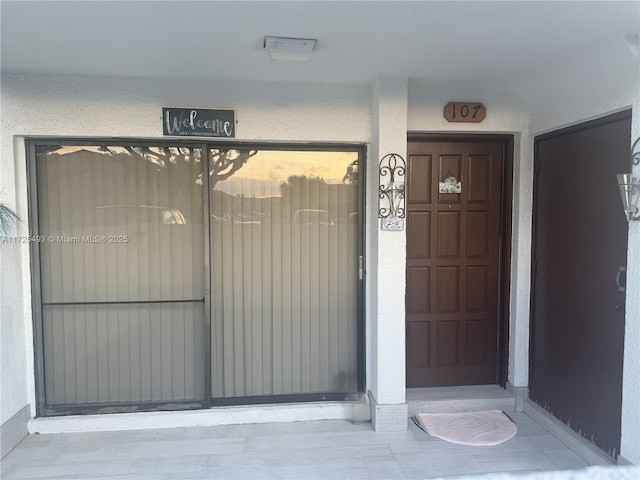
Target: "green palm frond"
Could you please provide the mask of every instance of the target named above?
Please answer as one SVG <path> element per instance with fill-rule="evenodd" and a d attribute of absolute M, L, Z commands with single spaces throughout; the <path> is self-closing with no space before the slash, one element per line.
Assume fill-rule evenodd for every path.
<path fill-rule="evenodd" d="M 5 236 L 12 232 L 16 228 L 20 221 L 19 216 L 15 212 L 15 211 L 8 206 L 4 204 L 0 203 L 0 235 Z"/>

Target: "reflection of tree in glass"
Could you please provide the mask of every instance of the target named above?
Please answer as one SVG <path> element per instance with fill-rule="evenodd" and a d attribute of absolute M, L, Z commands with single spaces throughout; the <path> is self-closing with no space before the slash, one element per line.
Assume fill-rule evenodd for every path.
<path fill-rule="evenodd" d="M 130 155 L 144 160 L 147 165 L 154 168 L 157 176 L 163 170 L 167 171 L 174 185 L 203 185 L 201 161 L 202 151 L 201 147 L 183 147 L 163 146 L 159 147 L 135 146 L 112 147 L 102 146 L 98 149 L 116 158 L 124 150 Z M 217 183 L 229 178 L 247 163 L 248 159 L 257 154 L 258 150 L 216 149 L 211 149 L 209 165 L 209 185 L 212 191 Z M 184 207 L 191 202 L 190 193 L 178 190 L 172 195 L 176 208 Z"/>
<path fill-rule="evenodd" d="M 36 146 L 36 153 L 39 155 L 44 155 L 55 152 L 56 151 L 62 148 L 62 146 L 58 145 L 40 145 Z"/>
<path fill-rule="evenodd" d="M 128 146 L 118 147 L 100 146 L 98 150 L 109 154 L 113 156 L 118 154 L 122 148 L 131 155 L 138 157 L 161 167 L 166 167 L 187 163 L 199 163 L 201 149 L 192 147 L 166 147 Z"/>
<path fill-rule="evenodd" d="M 128 206 L 153 206 L 175 209 L 182 213 L 189 223 L 200 222 L 199 206 L 202 202 L 203 166 L 207 151 L 198 146 L 179 146 L 173 145 L 153 146 L 123 145 L 53 145 L 37 145 L 38 162 L 44 161 L 55 172 L 59 171 L 71 172 L 60 177 L 60 188 L 74 198 L 86 198 L 81 207 L 72 209 L 73 223 L 82 222 L 87 213 L 101 207 Z M 244 215 L 273 217 L 289 223 L 299 209 L 314 209 L 327 211 L 339 222 L 349 222 L 348 214 L 354 211 L 352 204 L 357 193 L 358 161 L 353 161 L 348 165 L 341 183 L 331 184 L 318 175 L 291 175 L 280 186 L 282 196 L 246 198 L 225 194 L 215 188 L 217 183 L 228 179 L 241 169 L 259 150 L 243 149 L 209 148 L 209 185 L 214 215 L 222 217 L 230 212 L 239 212 Z"/>
<path fill-rule="evenodd" d="M 358 160 L 354 160 L 348 167 L 345 175 L 342 180 L 344 184 L 356 185 L 358 182 Z"/>
<path fill-rule="evenodd" d="M 179 167 L 172 169 L 172 174 L 187 174 L 198 184 L 202 185 L 202 179 L 200 163 L 202 149 L 198 147 L 152 147 L 124 146 L 123 148 L 131 155 L 142 158 L 160 167 Z M 209 171 L 211 189 L 220 181 L 227 179 L 247 163 L 248 159 L 259 152 L 255 150 L 218 149 L 210 149 L 210 166 Z M 99 150 L 112 155 L 118 154 L 114 147 L 100 146 Z"/>
<path fill-rule="evenodd" d="M 322 177 L 315 175 L 292 175 L 287 178 L 287 181 L 281 184 L 281 190 L 289 188 L 308 188 L 312 184 L 326 184 L 326 181 Z"/>
<path fill-rule="evenodd" d="M 314 175 L 291 175 L 280 186 L 282 198 L 283 214 L 291 220 L 297 211 L 303 209 L 326 209 L 328 202 L 328 186 L 324 178 Z"/>
<path fill-rule="evenodd" d="M 213 189 L 217 183 L 230 177 L 243 166 L 247 163 L 248 159 L 257 154 L 259 150 L 247 150 L 211 149 L 210 168 L 209 172 L 210 178 L 210 188 Z"/>
<path fill-rule="evenodd" d="M 313 197 L 317 197 L 322 187 L 326 187 L 326 182 L 322 177 L 314 175 L 292 175 L 287 178 L 287 181 L 280 185 L 282 198 L 298 199 L 298 202 L 306 203 L 310 202 Z"/>
<path fill-rule="evenodd" d="M 202 148 L 198 147 L 157 146 L 103 146 L 98 147 L 99 151 L 109 154 L 115 163 L 130 162 L 126 155 L 131 156 L 144 161 L 136 163 L 136 171 L 140 171 L 140 175 L 136 175 L 139 193 L 141 198 L 147 197 L 144 204 L 152 204 L 158 201 L 153 199 L 164 197 L 169 204 L 160 206 L 175 208 L 183 212 L 189 212 L 194 201 L 194 195 L 198 195 L 199 191 L 188 186 L 196 184 L 202 186 L 202 171 L 201 167 L 202 153 Z M 169 189 L 163 193 L 155 191 L 163 188 Z M 196 218 L 189 218 L 189 222 L 200 220 Z M 124 171 L 133 172 L 130 168 L 124 168 Z"/>
<path fill-rule="evenodd" d="M 281 184 L 281 209 L 283 218 L 286 222 L 293 221 L 298 212 L 304 210 L 315 210 L 318 215 L 323 215 L 334 220 L 336 224 L 355 223 L 354 212 L 357 212 L 357 194 L 358 190 L 357 179 L 357 161 L 351 164 L 342 183 L 326 183 L 325 179 L 319 176 L 311 175 L 293 175 L 288 177 L 287 181 Z"/>

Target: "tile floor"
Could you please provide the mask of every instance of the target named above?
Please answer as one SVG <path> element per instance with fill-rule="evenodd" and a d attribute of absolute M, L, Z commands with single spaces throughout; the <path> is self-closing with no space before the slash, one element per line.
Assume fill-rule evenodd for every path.
<path fill-rule="evenodd" d="M 519 473 L 540 470 L 576 469 L 588 465 L 524 413 L 508 412 L 519 428 L 517 436 L 503 444 L 493 447 L 476 447 L 455 445 L 431 437 L 417 428 L 410 420 L 407 432 L 375 433 L 370 423 L 353 423 L 346 421 L 329 421 L 186 428 L 116 432 L 34 435 L 28 437 L 2 460 L 1 480 L 20 479 L 188 479 L 420 479 L 476 473 L 503 472 Z"/>

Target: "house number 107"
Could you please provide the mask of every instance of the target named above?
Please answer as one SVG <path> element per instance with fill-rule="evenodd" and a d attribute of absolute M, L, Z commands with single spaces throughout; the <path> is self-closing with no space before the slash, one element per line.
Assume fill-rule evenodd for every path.
<path fill-rule="evenodd" d="M 482 103 L 460 102 L 449 102 L 444 109 L 444 118 L 450 122 L 455 122 L 478 123 L 482 121 L 486 118 L 486 108 Z"/>

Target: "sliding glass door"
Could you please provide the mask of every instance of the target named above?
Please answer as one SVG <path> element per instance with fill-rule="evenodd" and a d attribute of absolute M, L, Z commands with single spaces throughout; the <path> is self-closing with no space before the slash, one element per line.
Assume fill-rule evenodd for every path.
<path fill-rule="evenodd" d="M 213 144 L 68 142 L 36 140 L 29 142 L 32 161 L 32 232 L 37 235 L 33 245 L 39 415 L 208 407 L 212 405 L 340 398 L 362 389 L 363 338 L 359 312 L 361 284 L 358 268 L 362 245 L 360 174 L 362 149 L 348 147 L 224 148 Z"/>
<path fill-rule="evenodd" d="M 210 151 L 212 303 L 212 396 L 215 403 L 235 403 L 226 399 L 274 396 L 270 400 L 301 394 L 357 393 L 358 213 L 357 152 L 332 151 L 223 149 L 213 147 Z"/>

